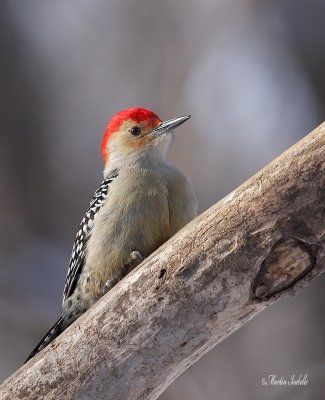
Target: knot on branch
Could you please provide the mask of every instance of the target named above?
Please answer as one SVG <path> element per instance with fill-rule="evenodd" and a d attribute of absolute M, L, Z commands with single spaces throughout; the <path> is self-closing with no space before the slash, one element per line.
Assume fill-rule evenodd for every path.
<path fill-rule="evenodd" d="M 316 264 L 317 246 L 307 243 L 295 238 L 291 237 L 289 238 L 281 239 L 275 243 L 267 257 L 263 261 L 260 269 L 252 286 L 253 296 L 259 300 L 265 300 L 285 289 L 291 286 L 309 272 Z"/>

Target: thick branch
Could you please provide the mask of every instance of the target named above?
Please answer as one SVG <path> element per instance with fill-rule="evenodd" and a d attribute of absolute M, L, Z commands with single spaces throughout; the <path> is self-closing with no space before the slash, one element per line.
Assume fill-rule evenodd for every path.
<path fill-rule="evenodd" d="M 324 270 L 325 228 L 325 123 L 186 227 L 138 267 L 48 347 L 8 379 L 0 388 L 0 399 L 86 399 L 143 400 L 154 399 L 178 376 L 204 354 L 263 309 L 281 297 L 294 294 Z"/>

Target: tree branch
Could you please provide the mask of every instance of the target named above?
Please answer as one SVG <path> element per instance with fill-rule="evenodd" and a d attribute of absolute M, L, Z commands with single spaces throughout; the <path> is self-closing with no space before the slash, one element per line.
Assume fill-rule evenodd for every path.
<path fill-rule="evenodd" d="M 48 347 L 4 382 L 0 389 L 0 399 L 86 399 L 143 400 L 156 399 L 170 383 L 203 355 L 258 313 L 281 297 L 293 295 L 324 270 L 325 228 L 325 123 L 188 225 L 151 256 L 99 301 Z"/>

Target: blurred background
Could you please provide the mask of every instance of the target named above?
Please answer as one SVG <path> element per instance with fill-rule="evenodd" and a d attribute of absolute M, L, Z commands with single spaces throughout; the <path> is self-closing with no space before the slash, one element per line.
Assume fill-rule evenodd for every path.
<path fill-rule="evenodd" d="M 202 0 L 164 0 L 157 2 L 146 0 L 28 0 L 1 0 L 0 5 L 0 191 L 1 232 L 0 240 L 0 381 L 4 380 L 20 366 L 35 345 L 59 315 L 64 279 L 76 230 L 92 195 L 102 178 L 102 163 L 99 148 L 107 120 L 121 108 L 136 106 L 151 108 L 163 119 L 190 113 L 193 118 L 178 130 L 169 152 L 169 159 L 191 178 L 200 203 L 200 212 L 205 210 L 325 120 L 325 0 Z M 325 280 L 323 276 L 293 299 L 283 300 L 261 314 L 210 352 L 186 372 L 161 396 L 161 400 L 268 399 L 322 399 L 325 388 L 325 313 L 324 304 Z M 260 380 L 270 374 L 288 379 L 293 375 L 308 374 L 308 385 L 291 387 L 280 386 L 264 387 Z"/>

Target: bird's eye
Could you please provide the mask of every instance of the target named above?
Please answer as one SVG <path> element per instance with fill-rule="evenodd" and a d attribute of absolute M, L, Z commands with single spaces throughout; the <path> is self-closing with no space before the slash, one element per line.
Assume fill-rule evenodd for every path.
<path fill-rule="evenodd" d="M 130 131 L 132 135 L 137 136 L 141 133 L 141 128 L 139 126 L 136 126 L 132 127 Z"/>

